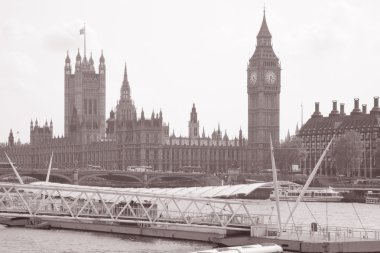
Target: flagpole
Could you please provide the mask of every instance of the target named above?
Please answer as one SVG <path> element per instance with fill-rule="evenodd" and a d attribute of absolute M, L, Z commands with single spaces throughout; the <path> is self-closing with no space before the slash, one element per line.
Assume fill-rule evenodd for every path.
<path fill-rule="evenodd" d="M 84 21 L 84 57 L 86 57 L 86 24 Z"/>

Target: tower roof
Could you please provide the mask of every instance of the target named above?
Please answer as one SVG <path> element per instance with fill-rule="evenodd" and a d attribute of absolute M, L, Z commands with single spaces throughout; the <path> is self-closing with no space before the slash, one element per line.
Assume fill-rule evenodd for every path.
<path fill-rule="evenodd" d="M 92 53 L 91 51 L 89 62 L 90 65 L 93 65 L 94 63 L 92 55 Z"/>
<path fill-rule="evenodd" d="M 126 63 L 125 62 L 124 75 L 124 76 L 120 92 L 120 99 L 130 99 L 130 93 L 131 93 L 129 84 L 128 80 L 127 71 Z"/>
<path fill-rule="evenodd" d="M 79 49 L 78 47 L 78 52 L 76 57 L 76 61 L 81 61 L 81 55 L 80 54 Z"/>
<path fill-rule="evenodd" d="M 190 122 L 193 123 L 197 123 L 197 114 L 195 104 L 194 102 L 193 104 L 190 116 Z"/>
<path fill-rule="evenodd" d="M 279 67 L 278 57 L 276 55 L 273 50 L 272 43 L 271 44 L 272 37 L 269 31 L 266 20 L 265 11 L 264 12 L 263 18 L 262 22 L 261 27 L 257 36 L 257 42 L 255 51 L 249 61 L 251 67 L 253 63 L 254 65 L 255 60 L 266 59 L 274 60 L 277 61 Z"/>
<path fill-rule="evenodd" d="M 257 38 L 262 37 L 267 37 L 271 38 L 271 35 L 268 28 L 266 20 L 265 11 L 264 9 L 264 13 L 262 22 L 260 30 L 257 36 Z"/>
<path fill-rule="evenodd" d="M 104 63 L 105 61 L 105 59 L 103 55 L 103 50 L 101 51 L 101 55 L 100 60 L 99 58 L 100 63 Z"/>
<path fill-rule="evenodd" d="M 124 81 L 127 81 L 128 79 L 127 70 L 127 66 L 125 62 L 124 75 Z"/>
<path fill-rule="evenodd" d="M 70 63 L 71 61 L 69 56 L 69 52 L 67 50 L 67 55 L 65 61 L 65 63 Z"/>

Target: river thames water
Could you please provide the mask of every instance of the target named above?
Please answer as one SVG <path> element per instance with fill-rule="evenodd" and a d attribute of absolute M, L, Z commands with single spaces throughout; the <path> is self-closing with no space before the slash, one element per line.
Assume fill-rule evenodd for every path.
<path fill-rule="evenodd" d="M 0 225 L 0 252 L 8 253 L 29 252 L 27 253 L 54 252 L 80 253 L 89 252 L 97 253 L 104 252 L 109 253 L 113 252 L 144 253 L 183 253 L 204 249 L 208 249 L 216 246 L 212 244 L 182 240 L 177 240 L 154 238 L 104 233 L 51 229 L 53 230 L 40 230 L 21 228 L 9 228 Z M 321 224 L 327 224 L 330 226 L 345 226 L 363 228 L 380 229 L 380 205 L 374 205 L 354 203 L 306 203 L 301 203 L 293 217 L 295 223 L 302 223 L 307 224 L 315 221 Z M 255 213 L 275 214 L 274 203 L 268 200 L 257 200 L 254 207 L 251 211 Z M 280 206 L 282 219 L 285 220 L 289 213 L 289 211 L 294 203 L 281 202 Z"/>

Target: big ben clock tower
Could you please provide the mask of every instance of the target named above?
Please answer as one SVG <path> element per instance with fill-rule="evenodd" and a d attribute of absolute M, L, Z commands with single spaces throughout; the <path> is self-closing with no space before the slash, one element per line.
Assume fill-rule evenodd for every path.
<path fill-rule="evenodd" d="M 254 171 L 271 168 L 269 136 L 272 135 L 273 145 L 275 146 L 279 144 L 280 101 L 281 79 L 281 69 L 279 61 L 273 50 L 271 40 L 272 37 L 269 31 L 266 21 L 265 12 L 264 13 L 262 24 L 259 32 L 257 36 L 257 43 L 255 51 L 249 61 L 247 72 L 248 111 L 248 156 L 251 162 L 250 169 Z"/>

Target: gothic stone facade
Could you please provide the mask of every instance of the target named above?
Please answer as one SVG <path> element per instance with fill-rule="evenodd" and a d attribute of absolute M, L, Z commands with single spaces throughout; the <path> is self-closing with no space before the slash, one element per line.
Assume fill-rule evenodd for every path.
<path fill-rule="evenodd" d="M 90 143 L 96 141 L 100 141 L 105 131 L 105 124 L 104 120 L 106 115 L 105 113 L 106 85 L 105 78 L 106 72 L 105 60 L 103 54 L 100 56 L 98 73 L 95 72 L 94 63 L 92 55 L 88 61 L 85 54 L 82 61 L 79 51 L 76 57 L 74 74 L 72 73 L 71 66 L 71 61 L 68 54 L 66 58 L 64 70 L 64 90 L 65 94 L 64 107 L 64 111 L 65 137 L 67 137 L 78 143 Z"/>
<path fill-rule="evenodd" d="M 279 141 L 279 125 L 280 65 L 271 45 L 271 37 L 264 14 L 261 28 L 257 36 L 257 44 L 255 52 L 249 61 L 247 70 L 248 114 L 248 140 L 244 138 L 241 129 L 235 138 L 228 137 L 227 132 L 223 134 L 219 127 L 208 137 L 203 131 L 201 135 L 195 104 L 191 110 L 187 137 L 169 135 L 169 125 L 164 122 L 162 111 L 147 117 L 142 109 L 138 117 L 132 97 L 126 66 L 118 100 L 115 111 L 110 112 L 109 118 L 105 121 L 106 75 L 106 67 L 103 52 L 99 60 L 98 74 L 95 70 L 92 55 L 88 61 L 85 55 L 82 60 L 79 50 L 76 58 L 74 74 L 72 73 L 71 60 L 67 54 L 64 69 L 65 104 L 64 112 L 65 132 L 64 137 L 53 137 L 53 124 L 39 127 L 38 122 L 31 122 L 31 144 L 8 146 L 3 148 L 20 167 L 37 168 L 47 166 L 51 151 L 54 151 L 54 167 L 63 168 L 75 168 L 93 165 L 108 169 L 123 169 L 132 165 L 148 165 L 158 170 L 169 171 L 177 171 L 186 166 L 195 166 L 212 173 L 223 172 L 232 167 L 240 167 L 242 172 L 251 172 L 257 169 L 269 168 L 269 134 L 277 145 Z"/>
<path fill-rule="evenodd" d="M 116 106 L 116 111 L 111 111 L 109 117 L 105 123 L 107 127 L 105 132 L 106 136 L 99 140 L 95 137 L 88 139 L 87 135 L 92 133 L 93 129 L 82 128 L 86 118 L 86 113 L 82 114 L 74 111 L 75 120 L 69 123 L 75 122 L 76 128 L 69 128 L 68 136 L 53 137 L 53 121 L 39 127 L 37 119 L 35 123 L 31 122 L 30 129 L 31 143 L 24 145 L 8 145 L 3 148 L 19 167 L 30 168 L 42 168 L 47 167 L 51 152 L 54 151 L 53 166 L 64 169 L 71 169 L 92 166 L 99 166 L 105 169 L 125 169 L 129 166 L 138 165 L 151 165 L 155 170 L 170 171 L 179 171 L 186 166 L 201 167 L 204 171 L 212 173 L 226 172 L 229 167 L 240 166 L 243 171 L 248 171 L 247 153 L 247 140 L 243 138 L 241 129 L 236 138 L 230 140 L 226 132 L 222 134 L 220 127 L 212 133 L 211 137 L 206 137 L 204 131 L 200 136 L 198 116 L 195 105 L 191 109 L 189 124 L 189 137 L 176 137 L 174 133 L 169 136 L 169 125 L 163 121 L 163 115 L 161 111 L 157 115 L 153 112 L 150 117 L 146 117 L 143 109 L 138 118 L 131 94 L 126 65 L 125 67 L 124 76 L 120 91 L 120 97 Z M 70 61 L 67 57 L 65 69 Z M 3 151 L 0 157 L 5 161 Z M 76 63 L 83 66 L 82 62 Z M 78 121 L 80 114 L 82 119 Z"/>

